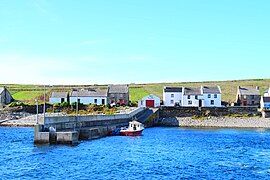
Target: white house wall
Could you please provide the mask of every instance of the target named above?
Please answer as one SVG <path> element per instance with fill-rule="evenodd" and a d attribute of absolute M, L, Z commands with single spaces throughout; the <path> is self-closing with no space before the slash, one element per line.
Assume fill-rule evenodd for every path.
<path fill-rule="evenodd" d="M 105 97 L 78 97 L 78 98 L 80 102 L 81 103 L 85 105 L 92 104 L 102 105 L 102 99 L 106 100 L 105 101 L 105 106 L 107 103 L 107 98 Z M 70 103 L 72 103 L 77 102 L 77 97 L 70 97 Z M 97 103 L 95 103 L 95 101 L 93 100 L 97 99 Z"/>
<path fill-rule="evenodd" d="M 182 92 L 163 92 L 163 98 L 164 106 L 173 106 L 176 104 L 174 103 L 179 103 L 180 106 L 182 103 Z M 173 97 L 170 96 L 173 94 Z M 171 102 L 173 99 L 173 103 Z"/>
<path fill-rule="evenodd" d="M 190 95 L 190 99 L 188 99 L 188 95 L 184 95 L 183 97 L 183 101 L 182 99 L 183 103 L 182 106 L 189 107 L 198 107 L 199 105 L 199 100 L 203 98 L 201 95 L 198 95 L 198 99 L 195 99 L 195 95 Z M 187 102 L 189 101 L 193 102 L 190 104 Z"/>
<path fill-rule="evenodd" d="M 159 107 L 160 105 L 160 98 L 156 96 L 151 95 L 150 97 L 150 95 L 145 97 L 142 99 L 142 100 L 138 102 L 138 107 L 146 107 L 146 100 L 154 100 L 154 107 Z"/>
<path fill-rule="evenodd" d="M 61 103 L 61 99 L 63 98 L 50 98 L 49 100 L 50 104 L 52 104 Z M 67 102 L 67 98 L 66 99 L 65 97 L 64 102 Z"/>
<path fill-rule="evenodd" d="M 202 107 L 221 107 L 221 94 L 217 94 L 217 96 L 218 97 L 214 98 L 214 94 L 210 94 L 211 96 L 212 97 L 208 98 L 208 94 L 203 94 L 203 100 Z M 212 106 L 211 104 L 211 100 L 214 100 L 214 104 Z"/>

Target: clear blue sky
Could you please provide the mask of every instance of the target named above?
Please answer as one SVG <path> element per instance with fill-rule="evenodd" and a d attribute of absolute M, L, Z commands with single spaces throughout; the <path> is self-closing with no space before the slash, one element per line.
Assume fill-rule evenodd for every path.
<path fill-rule="evenodd" d="M 30 0 L 26 1 L 16 0 L 1 0 L 0 7 L 0 64 L 1 70 L 0 83 L 84 84 L 162 82 L 241 79 L 252 78 L 270 78 L 270 0 L 264 0 L 168 0 L 82 0 L 78 1 L 70 0 Z"/>

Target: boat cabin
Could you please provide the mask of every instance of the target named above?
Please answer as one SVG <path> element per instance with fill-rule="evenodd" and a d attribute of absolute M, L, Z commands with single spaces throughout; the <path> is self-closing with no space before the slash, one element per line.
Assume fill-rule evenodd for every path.
<path fill-rule="evenodd" d="M 129 122 L 129 129 L 135 130 L 134 131 L 143 129 L 144 128 L 143 124 L 137 121 L 133 121 Z"/>

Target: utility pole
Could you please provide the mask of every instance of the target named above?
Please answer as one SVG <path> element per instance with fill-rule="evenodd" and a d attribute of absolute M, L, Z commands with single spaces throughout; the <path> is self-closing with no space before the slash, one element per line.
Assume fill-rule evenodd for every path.
<path fill-rule="evenodd" d="M 44 85 L 44 100 L 43 113 L 44 121 L 45 123 L 45 118 L 46 104 L 46 85 Z"/>
<path fill-rule="evenodd" d="M 78 122 L 78 112 L 79 106 L 78 99 L 79 93 L 79 89 L 77 86 L 77 90 L 76 103 L 76 118 L 75 127 L 76 129 L 76 125 Z"/>
<path fill-rule="evenodd" d="M 38 101 L 39 100 L 35 99 L 36 105 L 36 124 L 38 124 L 38 110 L 39 112 L 38 107 Z"/>
<path fill-rule="evenodd" d="M 76 99 L 77 97 L 76 102 L 76 115 L 78 118 L 78 98 L 79 90 L 77 86 L 77 95 Z"/>

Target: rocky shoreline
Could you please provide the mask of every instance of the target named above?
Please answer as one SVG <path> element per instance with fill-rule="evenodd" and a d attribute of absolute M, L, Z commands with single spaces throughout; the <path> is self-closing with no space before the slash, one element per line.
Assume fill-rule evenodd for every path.
<path fill-rule="evenodd" d="M 157 124 L 160 126 L 165 126 L 186 127 L 194 127 L 199 128 L 199 127 L 220 128 L 270 128 L 270 118 L 254 117 L 208 117 L 197 119 L 195 119 L 191 117 L 178 117 L 174 118 L 163 118 L 159 120 Z"/>
<path fill-rule="evenodd" d="M 36 123 L 36 115 L 31 115 L 17 119 L 10 119 L 0 120 L 0 126 L 17 127 L 34 127 L 34 126 Z M 39 115 L 39 118 L 43 117 L 41 116 L 43 115 Z"/>
<path fill-rule="evenodd" d="M 197 119 L 196 118 L 188 117 L 165 118 L 162 118 L 158 120 L 155 124 L 158 126 L 163 126 L 184 127 L 190 127 L 201 128 L 199 127 L 210 128 L 269 128 L 270 130 L 270 118 L 265 118 L 259 117 L 255 116 L 257 117 L 205 117 Z M 21 119 L 0 120 L 0 126 L 19 127 L 33 127 L 36 123 L 36 115 L 30 115 L 30 116 L 19 118 Z M 44 116 L 41 114 L 39 114 L 39 118 L 41 118 Z"/>

